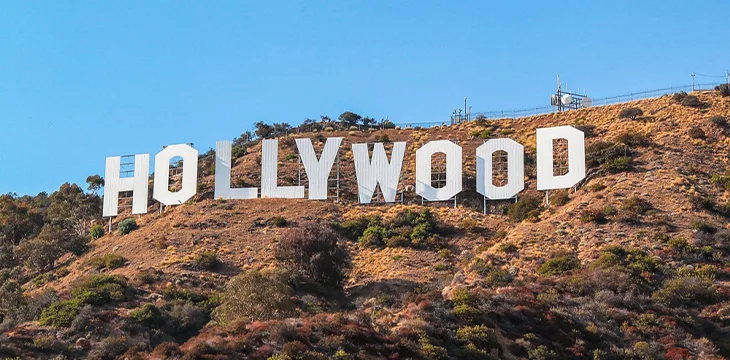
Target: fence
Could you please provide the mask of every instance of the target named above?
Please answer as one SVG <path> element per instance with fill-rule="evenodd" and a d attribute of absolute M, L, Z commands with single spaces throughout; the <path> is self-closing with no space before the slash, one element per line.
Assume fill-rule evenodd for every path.
<path fill-rule="evenodd" d="M 593 99 L 593 106 L 601 106 L 642 99 L 658 97 L 665 95 L 683 91 L 688 92 L 706 90 L 711 90 L 720 83 L 706 84 L 699 84 L 678 86 L 626 94 L 608 97 Z M 511 110 L 503 110 L 472 113 L 470 117 L 472 121 L 478 117 L 485 117 L 488 119 L 514 119 L 524 117 L 547 114 L 557 111 L 556 106 L 545 106 L 540 107 Z M 439 126 L 450 122 L 437 121 L 439 122 L 400 123 L 395 124 L 402 127 L 413 127 L 417 126 L 424 127 Z"/>

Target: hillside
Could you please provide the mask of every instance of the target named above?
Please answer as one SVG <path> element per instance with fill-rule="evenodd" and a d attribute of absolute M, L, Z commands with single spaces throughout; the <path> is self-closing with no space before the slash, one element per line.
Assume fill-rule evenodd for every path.
<path fill-rule="evenodd" d="M 195 201 L 159 212 L 156 205 L 136 220 L 138 228 L 122 236 L 117 230 L 90 241 L 88 251 L 60 256 L 48 271 L 3 276 L 22 285 L 22 299 L 51 297 L 59 312 L 69 311 L 69 320 L 50 325 L 36 319 L 3 324 L 0 340 L 0 354 L 12 358 L 65 358 L 308 359 L 722 359 L 730 356 L 730 226 L 730 166 L 730 124 L 730 98 L 711 92 L 692 93 L 701 103 L 690 107 L 672 96 L 512 120 L 479 121 L 425 129 L 403 128 L 368 131 L 353 130 L 301 133 L 279 139 L 279 185 L 294 185 L 299 174 L 294 137 L 344 137 L 340 158 L 342 183 L 339 202 L 277 199 L 213 200 L 214 174 L 203 173 Z M 403 204 L 358 205 L 351 144 L 381 141 L 407 141 L 403 184 L 415 184 L 415 150 L 430 140 L 454 140 L 463 148 L 464 190 L 454 203 L 423 204 L 408 185 Z M 544 194 L 536 191 L 534 165 L 535 129 L 570 124 L 586 132 L 588 176 L 575 190 L 551 193 L 552 205 L 543 207 Z M 488 137 L 509 137 L 526 146 L 526 185 L 517 202 L 490 202 L 490 213 L 483 214 L 482 199 L 475 191 L 475 149 Z M 349 260 L 341 285 L 317 281 L 280 261 L 286 239 L 304 237 L 311 222 L 327 229 L 319 239 L 336 233 Z M 278 307 L 269 314 L 231 320 L 223 317 L 237 312 L 218 305 L 234 298 L 229 280 L 241 274 L 264 274 L 254 288 Z M 235 160 L 231 176 L 239 186 L 260 184 L 260 142 L 253 142 Z M 93 262 L 112 253 L 121 257 L 122 264 L 107 267 Z M 618 117 L 622 109 L 639 108 L 644 113 L 634 119 Z M 89 286 L 100 275 L 124 276 Z M 281 274 L 285 297 L 273 290 Z M 81 299 L 79 288 L 105 300 L 89 301 L 91 294 Z M 419 225 L 429 230 L 421 237 L 413 235 Z M 125 217 L 117 217 L 114 229 Z"/>

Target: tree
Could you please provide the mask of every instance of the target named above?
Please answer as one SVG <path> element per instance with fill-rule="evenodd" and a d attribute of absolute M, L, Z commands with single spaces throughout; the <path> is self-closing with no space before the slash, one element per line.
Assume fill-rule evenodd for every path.
<path fill-rule="evenodd" d="M 72 230 L 77 236 L 86 236 L 89 228 L 95 220 L 101 217 L 101 200 L 97 195 L 89 194 L 85 194 L 81 188 L 75 184 L 64 183 L 59 189 L 50 196 L 50 204 L 46 212 L 46 220 L 55 224 L 60 224 L 68 229 Z"/>
<path fill-rule="evenodd" d="M 292 290 L 287 281 L 288 275 L 280 271 L 270 270 L 250 270 L 231 279 L 226 285 L 226 289 L 221 297 L 221 305 L 216 311 L 215 318 L 222 323 L 229 323 L 239 321 L 249 321 L 279 319 L 295 315 L 295 305 L 291 299 Z"/>
<path fill-rule="evenodd" d="M 88 185 L 87 191 L 88 190 L 92 192 L 92 194 L 97 195 L 98 192 L 105 184 L 104 178 L 97 174 L 86 177 L 86 182 Z"/>
<path fill-rule="evenodd" d="M 18 199 L 12 194 L 0 195 L 0 243 L 11 246 L 17 246 L 23 240 L 34 237 L 40 230 L 43 224 L 43 214 L 39 209 L 31 206 L 25 198 Z"/>
<path fill-rule="evenodd" d="M 279 261 L 290 271 L 305 278 L 324 284 L 337 286 L 341 284 L 344 278 L 343 272 L 349 264 L 348 255 L 344 248 L 339 245 L 339 239 L 337 233 L 329 226 L 319 224 L 315 222 L 307 222 L 297 228 L 288 229 L 282 234 L 282 238 L 275 249 L 274 256 Z"/>
<path fill-rule="evenodd" d="M 368 117 L 364 117 L 362 120 L 363 125 L 368 126 L 368 127 L 376 123 L 376 121 L 374 118 Z"/>
<path fill-rule="evenodd" d="M 347 127 L 355 125 L 363 118 L 359 115 L 355 113 L 348 111 L 346 111 L 341 114 L 338 118 L 342 125 Z"/>
<path fill-rule="evenodd" d="M 37 272 L 44 272 L 52 269 L 55 262 L 59 257 L 65 253 L 65 247 L 63 243 L 66 236 L 65 232 L 60 226 L 47 224 L 43 228 L 38 236 L 32 239 L 22 242 L 16 249 L 16 257 L 25 260 L 25 264 L 31 269 Z"/>
<path fill-rule="evenodd" d="M 259 121 L 254 124 L 256 129 L 255 131 L 255 135 L 260 138 L 265 138 L 271 136 L 274 132 L 274 128 L 271 126 L 263 122 Z"/>
<path fill-rule="evenodd" d="M 253 139 L 253 135 L 250 131 L 246 131 L 238 137 L 234 138 L 233 142 L 233 146 L 244 146 L 249 144 Z"/>

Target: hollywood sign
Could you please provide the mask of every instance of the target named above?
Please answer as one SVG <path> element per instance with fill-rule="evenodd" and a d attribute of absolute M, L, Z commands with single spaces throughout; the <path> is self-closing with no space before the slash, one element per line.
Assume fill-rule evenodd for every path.
<path fill-rule="evenodd" d="M 584 133 L 570 126 L 536 129 L 537 190 L 569 189 L 585 177 Z M 524 147 L 513 139 L 489 139 L 476 149 L 477 191 L 487 199 L 494 200 L 510 199 L 524 189 Z M 448 201 L 462 191 L 462 148 L 449 140 L 435 140 L 427 143 L 416 151 L 416 176 L 415 193 L 429 201 Z M 375 143 L 371 155 L 367 144 L 351 144 L 356 172 L 359 202 L 363 204 L 370 203 L 378 185 L 385 202 L 395 202 L 406 148 L 406 142 L 394 142 L 389 160 L 382 142 Z M 182 204 L 194 196 L 197 190 L 198 151 L 187 144 L 169 145 L 155 155 L 153 198 L 165 205 Z M 106 157 L 103 216 L 114 216 L 118 214 L 119 192 L 132 191 L 132 214 L 147 213 L 149 166 L 149 154 L 136 154 L 134 162 L 134 173 L 132 177 L 121 177 L 121 156 Z M 308 198 L 314 200 L 326 200 L 330 174 L 342 142 L 342 137 L 328 138 L 320 155 L 316 155 L 311 139 L 305 138 L 294 139 L 308 179 Z M 277 181 L 278 159 L 278 140 L 263 139 L 262 144 L 260 197 L 273 198 L 305 198 L 305 186 L 278 186 Z M 259 187 L 231 188 L 232 141 L 217 141 L 215 152 L 215 199 L 251 199 L 259 197 Z M 508 161 L 507 180 L 504 186 L 494 186 L 492 175 L 492 154 L 498 151 L 506 152 Z M 563 139 L 568 142 L 568 173 L 561 175 L 553 174 L 554 140 Z M 431 184 L 432 156 L 438 153 L 446 154 L 445 186 L 436 188 Z M 182 157 L 182 183 L 179 190 L 173 192 L 168 189 L 170 160 Z"/>

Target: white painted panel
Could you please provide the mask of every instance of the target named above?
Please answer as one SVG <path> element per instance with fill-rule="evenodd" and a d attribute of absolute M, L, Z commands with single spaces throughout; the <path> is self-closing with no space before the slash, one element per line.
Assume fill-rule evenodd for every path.
<path fill-rule="evenodd" d="M 584 136 L 583 132 L 571 126 L 561 126 L 556 127 L 537 129 L 536 137 L 537 163 L 537 190 L 563 189 L 572 187 L 584 178 L 586 174 L 585 161 L 585 149 Z M 553 175 L 553 164 L 554 156 L 553 139 L 566 139 L 568 142 L 568 163 L 569 170 L 565 175 L 557 176 Z"/>
<path fill-rule="evenodd" d="M 429 201 L 443 201 L 448 200 L 457 194 L 462 191 L 462 148 L 450 141 L 446 140 L 439 140 L 427 143 L 416 151 L 416 193 Z M 431 185 L 432 163 L 432 156 L 436 153 L 444 153 L 446 156 L 446 184 L 441 188 L 436 188 Z"/>
<path fill-rule="evenodd" d="M 524 189 L 524 147 L 520 144 L 510 139 L 490 139 L 476 149 L 477 163 L 477 191 L 489 199 L 498 200 L 511 198 Z M 508 179 L 507 184 L 500 186 L 493 185 L 493 153 L 497 151 L 504 151 L 507 153 L 508 171 Z"/>
<path fill-rule="evenodd" d="M 328 138 L 319 160 L 315 152 L 311 139 L 295 139 L 301 160 L 306 172 L 309 184 L 309 199 L 323 200 L 327 199 L 328 180 L 334 163 L 342 141 L 342 137 Z"/>
<path fill-rule="evenodd" d="M 215 188 L 214 199 L 252 199 L 258 197 L 258 187 L 244 188 L 231 188 L 232 149 L 232 141 L 217 141 L 216 144 L 215 182 Z"/>
<path fill-rule="evenodd" d="M 133 177 L 129 178 L 121 178 L 121 157 L 106 157 L 105 179 L 103 209 L 103 216 L 114 216 L 118 215 L 118 204 L 119 192 L 128 191 L 132 191 L 133 195 L 132 214 L 143 214 L 147 212 L 148 183 L 149 171 L 149 154 L 137 154 L 135 157 L 135 164 Z"/>
<path fill-rule="evenodd" d="M 262 142 L 262 160 L 261 189 L 261 196 L 271 198 L 304 198 L 304 186 L 278 186 L 277 182 L 278 174 L 278 140 L 274 139 L 264 139 Z"/>
<path fill-rule="evenodd" d="M 195 195 L 197 191 L 198 151 L 189 145 L 185 144 L 168 145 L 155 156 L 154 192 L 152 197 L 165 205 L 175 205 L 184 203 Z M 180 157 L 183 159 L 182 180 L 182 185 L 179 191 L 173 192 L 169 191 L 169 180 L 170 160 L 175 157 Z"/>
<path fill-rule="evenodd" d="M 375 143 L 371 160 L 369 156 L 367 144 L 353 144 L 352 147 L 358 186 L 359 202 L 363 204 L 370 203 L 377 185 L 379 185 L 385 202 L 394 202 L 397 194 L 398 188 L 406 146 L 406 142 L 394 142 L 390 162 L 388 158 L 383 143 Z"/>

